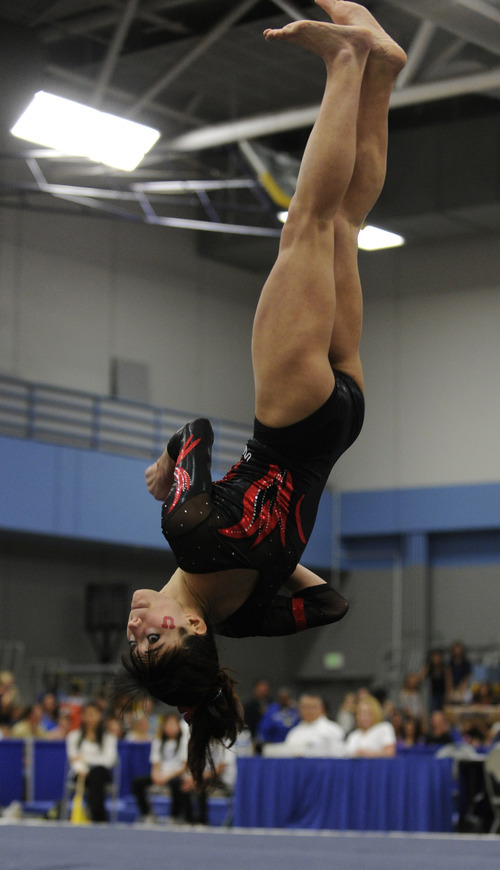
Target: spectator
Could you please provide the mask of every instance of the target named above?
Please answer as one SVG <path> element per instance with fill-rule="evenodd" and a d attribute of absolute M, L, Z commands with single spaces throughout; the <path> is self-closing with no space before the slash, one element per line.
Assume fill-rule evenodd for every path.
<path fill-rule="evenodd" d="M 84 705 L 81 710 L 81 723 L 80 728 L 71 730 L 66 737 L 66 745 L 67 755 L 71 771 L 75 779 L 79 778 L 84 780 L 85 786 L 85 798 L 88 810 L 92 821 L 99 822 L 107 821 L 107 815 L 105 807 L 105 786 L 112 781 L 112 771 L 117 762 L 117 737 L 105 730 L 102 713 L 98 705 L 91 702 Z"/>
<path fill-rule="evenodd" d="M 81 715 L 82 709 L 86 702 L 83 692 L 83 683 L 81 679 L 77 678 L 71 678 L 70 685 L 69 694 L 61 699 L 60 704 L 60 708 L 68 712 L 71 717 L 72 729 L 76 730 L 80 727 L 81 721 Z M 100 710 L 100 704 L 96 703 L 92 705 Z"/>
<path fill-rule="evenodd" d="M 47 735 L 48 739 L 53 740 L 65 740 L 66 737 L 71 729 L 71 718 L 69 712 L 59 710 L 56 727 L 50 730 Z"/>
<path fill-rule="evenodd" d="M 330 720 L 326 716 L 324 703 L 320 696 L 313 694 L 303 694 L 299 701 L 299 708 L 300 722 L 288 732 L 285 741 L 285 745 L 293 756 L 323 757 L 341 757 L 345 754 L 344 733 L 339 724 Z"/>
<path fill-rule="evenodd" d="M 128 733 L 126 736 L 125 733 L 123 723 L 121 719 L 115 716 L 110 715 L 106 718 L 105 723 L 105 730 L 110 733 L 116 736 L 117 740 L 121 740 L 125 737 L 128 738 Z"/>
<path fill-rule="evenodd" d="M 236 760 L 237 756 L 234 750 L 227 747 L 216 741 L 212 748 L 212 758 L 215 768 L 215 779 L 211 769 L 207 769 L 206 776 L 207 786 L 212 790 L 221 790 L 225 796 L 233 794 L 236 777 Z M 204 825 L 208 824 L 207 790 L 197 788 L 191 773 L 187 770 L 182 779 L 182 790 L 188 801 L 186 807 L 186 821 L 190 824 L 199 824 Z"/>
<path fill-rule="evenodd" d="M 401 690 L 399 700 L 399 706 L 402 711 L 404 716 L 419 719 L 422 723 L 424 716 L 424 706 L 419 687 L 420 683 L 420 679 L 418 674 L 413 672 L 406 675 L 403 687 Z"/>
<path fill-rule="evenodd" d="M 137 801 L 142 821 L 154 820 L 154 816 L 148 796 L 147 791 L 152 785 L 168 787 L 171 795 L 171 815 L 174 820 L 180 821 L 185 819 L 191 814 L 188 805 L 190 801 L 183 789 L 182 777 L 186 770 L 187 754 L 187 737 L 178 714 L 172 713 L 164 717 L 161 717 L 159 731 L 152 743 L 150 755 L 151 771 L 147 776 L 136 777 L 133 781 L 132 786 L 133 793 Z"/>
<path fill-rule="evenodd" d="M 130 729 L 127 734 L 125 740 L 132 742 L 150 742 L 149 725 L 149 720 L 147 716 L 142 715 L 133 719 L 130 724 Z"/>
<path fill-rule="evenodd" d="M 364 695 L 358 702 L 356 712 L 357 728 L 348 735 L 346 743 L 346 754 L 350 757 L 363 757 L 367 758 L 382 757 L 391 757 L 395 755 L 396 749 L 396 736 L 393 725 L 389 722 L 384 721 L 382 708 L 377 699 L 370 695 Z"/>
<path fill-rule="evenodd" d="M 358 701 L 360 701 L 362 695 L 367 695 L 376 699 L 381 707 L 383 721 L 391 721 L 396 706 L 389 696 L 387 690 L 383 687 L 376 687 L 371 692 L 365 689 L 360 689 L 358 692 Z"/>
<path fill-rule="evenodd" d="M 42 696 L 40 702 L 42 709 L 42 726 L 47 731 L 52 731 L 58 726 L 58 704 L 56 696 L 53 692 L 45 692 Z"/>
<path fill-rule="evenodd" d="M 267 708 L 270 702 L 270 687 L 268 681 L 264 679 L 259 679 L 254 683 L 252 697 L 244 703 L 244 719 L 246 727 L 250 730 L 255 747 L 258 748 L 258 730 L 261 719 Z"/>
<path fill-rule="evenodd" d="M 492 686 L 488 683 L 482 682 L 476 688 L 473 697 L 473 704 L 480 706 L 492 706 L 496 703 Z"/>
<path fill-rule="evenodd" d="M 262 743 L 282 743 L 286 737 L 291 728 L 298 724 L 300 718 L 296 704 L 288 688 L 282 688 L 278 690 L 278 697 L 277 701 L 270 704 L 260 720 L 260 724 L 258 728 L 258 741 Z"/>
<path fill-rule="evenodd" d="M 449 662 L 446 673 L 447 689 L 447 701 L 451 703 L 466 703 L 471 700 L 471 693 L 469 687 L 469 683 L 472 670 L 472 666 L 466 655 L 465 647 L 462 642 L 456 641 L 451 648 Z"/>
<path fill-rule="evenodd" d="M 399 730 L 396 730 L 398 748 L 409 748 L 417 745 L 423 743 L 423 736 L 422 732 L 421 721 L 418 717 L 410 716 L 404 717 Z"/>
<path fill-rule="evenodd" d="M 436 648 L 429 651 L 427 662 L 420 674 L 420 679 L 427 679 L 429 686 L 429 713 L 443 709 L 446 699 L 446 666 L 443 651 Z"/>
<path fill-rule="evenodd" d="M 430 729 L 426 736 L 425 744 L 432 745 L 446 745 L 454 742 L 453 736 L 448 722 L 443 711 L 435 711 L 431 714 Z"/>
<path fill-rule="evenodd" d="M 391 716 L 390 721 L 392 724 L 397 737 L 401 736 L 403 728 L 405 717 L 402 712 L 399 708 L 395 707 Z"/>
<path fill-rule="evenodd" d="M 2 671 L 0 674 L 0 727 L 8 731 L 21 714 L 21 701 L 19 692 L 15 684 L 13 674 L 9 671 Z"/>
<path fill-rule="evenodd" d="M 41 704 L 35 703 L 25 710 L 22 717 L 12 727 L 10 737 L 18 739 L 45 739 L 48 734 L 42 723 L 43 712 Z"/>
<path fill-rule="evenodd" d="M 350 692 L 345 695 L 337 714 L 336 720 L 343 730 L 346 735 L 350 733 L 356 727 L 356 718 L 355 714 L 356 708 L 356 693 Z"/>

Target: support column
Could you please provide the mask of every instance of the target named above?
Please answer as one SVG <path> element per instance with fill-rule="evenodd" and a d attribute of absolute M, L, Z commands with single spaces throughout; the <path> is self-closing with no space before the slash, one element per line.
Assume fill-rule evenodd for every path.
<path fill-rule="evenodd" d="M 429 550 L 428 535 L 424 533 L 413 533 L 404 536 L 402 540 L 402 578 L 401 601 L 401 662 L 403 674 L 419 669 L 424 664 L 429 646 L 430 627 L 429 622 Z"/>

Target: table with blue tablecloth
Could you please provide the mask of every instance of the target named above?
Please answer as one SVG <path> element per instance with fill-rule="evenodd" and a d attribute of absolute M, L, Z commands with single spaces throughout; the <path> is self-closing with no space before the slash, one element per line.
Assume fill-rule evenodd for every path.
<path fill-rule="evenodd" d="M 432 756 L 418 755 L 379 759 L 269 758 L 256 757 L 239 759 L 234 808 L 234 825 L 241 827 L 389 831 L 415 831 L 448 832 L 452 830 L 453 800 L 453 779 L 450 759 L 437 759 Z"/>

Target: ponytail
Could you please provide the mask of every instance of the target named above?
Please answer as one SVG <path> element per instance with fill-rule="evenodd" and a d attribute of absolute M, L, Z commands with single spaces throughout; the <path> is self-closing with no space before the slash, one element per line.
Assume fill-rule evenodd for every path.
<path fill-rule="evenodd" d="M 234 689 L 235 682 L 226 669 L 220 667 L 214 635 L 209 627 L 204 635 L 189 634 L 181 629 L 181 644 L 163 650 L 161 647 L 142 654 L 132 650 L 120 658 L 123 668 L 116 678 L 113 693 L 116 698 L 125 698 L 124 709 L 134 705 L 139 699 L 151 696 L 164 703 L 178 708 L 190 726 L 190 736 L 188 746 L 188 766 L 197 785 L 201 787 L 214 779 L 215 769 L 211 745 L 215 741 L 229 747 L 234 744 L 244 725 L 242 705 Z"/>
<path fill-rule="evenodd" d="M 204 699 L 188 712 L 191 731 L 188 747 L 188 766 L 197 785 L 201 785 L 207 777 L 207 767 L 210 772 L 208 779 L 211 783 L 215 777 L 215 767 L 212 754 L 212 744 L 214 740 L 228 747 L 233 745 L 244 726 L 242 705 L 234 689 L 235 681 L 231 678 L 225 669 L 220 668 L 218 674 L 219 689 L 214 697 Z"/>

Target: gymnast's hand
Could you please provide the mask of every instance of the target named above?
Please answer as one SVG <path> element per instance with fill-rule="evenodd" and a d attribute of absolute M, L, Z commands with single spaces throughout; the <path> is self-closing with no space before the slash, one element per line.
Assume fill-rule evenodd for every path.
<path fill-rule="evenodd" d="M 174 482 L 174 471 L 175 465 L 168 453 L 164 453 L 161 458 L 148 467 L 145 472 L 145 479 L 148 490 L 153 497 L 158 500 L 164 501 L 167 497 L 171 487 Z"/>

